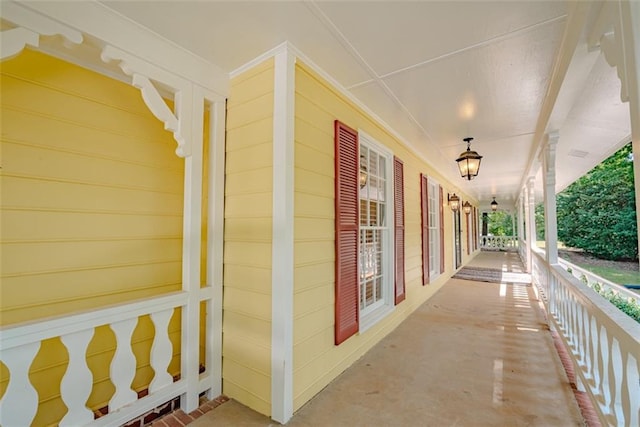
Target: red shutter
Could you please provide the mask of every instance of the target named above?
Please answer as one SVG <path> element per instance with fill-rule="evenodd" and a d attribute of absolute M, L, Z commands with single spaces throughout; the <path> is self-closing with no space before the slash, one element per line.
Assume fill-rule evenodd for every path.
<path fill-rule="evenodd" d="M 474 251 L 478 249 L 478 219 L 476 209 L 474 205 L 471 216 L 471 220 L 473 221 L 472 227 L 473 231 L 473 249 Z"/>
<path fill-rule="evenodd" d="M 439 216 L 440 222 L 439 220 L 440 228 L 440 273 L 443 273 L 445 270 L 445 251 L 444 238 L 445 240 L 444 231 L 444 208 L 443 204 L 444 200 L 443 195 L 443 189 L 441 185 L 439 188 Z"/>
<path fill-rule="evenodd" d="M 359 156 L 359 145 L 357 132 L 336 120 L 335 125 L 335 293 L 335 344 L 338 345 L 357 332 L 359 328 L 358 285 L 358 258 L 359 196 L 358 192 Z"/>
<path fill-rule="evenodd" d="M 401 160 L 394 156 L 394 213 L 395 225 L 394 229 L 395 239 L 395 303 L 396 305 L 405 299 L 405 282 L 404 259 L 404 207 L 403 164 Z"/>
<path fill-rule="evenodd" d="M 429 273 L 430 268 L 429 263 L 429 225 L 428 186 L 428 180 L 425 175 L 421 174 L 421 209 L 422 239 L 423 271 L 423 285 L 429 284 L 430 280 Z"/>
<path fill-rule="evenodd" d="M 465 214 L 466 219 L 466 223 L 467 237 L 466 241 L 467 255 L 470 255 L 471 250 L 470 235 L 471 231 L 470 226 L 470 214 Z"/>

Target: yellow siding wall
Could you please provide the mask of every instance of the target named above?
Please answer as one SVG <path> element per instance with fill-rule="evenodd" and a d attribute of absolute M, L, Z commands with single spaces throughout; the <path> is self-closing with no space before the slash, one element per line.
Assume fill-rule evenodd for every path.
<path fill-rule="evenodd" d="M 176 144 L 171 135 L 149 111 L 136 88 L 43 54 L 28 51 L 1 64 L 1 145 L 2 161 L 1 192 L 1 286 L 0 321 L 5 325 L 159 294 L 180 289 L 182 244 L 183 160 L 175 155 Z M 66 367 L 67 354 L 59 339 L 44 342 L 32 368 L 30 376 L 40 395 L 41 403 L 34 425 L 53 424 L 66 410 L 59 398 L 59 381 Z M 114 391 L 108 377 L 108 365 L 113 355 L 114 337 L 107 327 L 97 329 L 88 351 L 88 363 L 94 373 L 95 387 L 88 403 L 92 407 L 104 406 Z M 148 361 L 153 328 L 148 318 L 142 318 L 134 334 L 133 341 L 139 368 L 133 387 L 144 388 L 153 374 Z M 173 316 L 170 328 L 175 353 L 179 351 L 180 315 Z M 175 356 L 170 371 L 175 374 L 180 366 Z M 1 386 L 6 388 L 7 376 L 3 370 Z"/>
<path fill-rule="evenodd" d="M 223 357 L 223 393 L 264 414 L 271 414 L 271 308 L 272 176 L 273 94 L 274 70 L 273 60 L 269 60 L 233 79 L 228 100 L 226 150 L 224 288 Z"/>
<path fill-rule="evenodd" d="M 426 173 L 438 179 L 445 188 L 445 204 L 447 189 L 446 181 L 434 170 L 428 166 L 370 117 L 302 63 L 297 64 L 295 78 L 295 176 L 294 239 L 295 250 L 294 339 L 294 408 L 298 409 L 396 326 L 440 287 L 452 273 L 452 226 L 451 211 L 445 206 L 445 246 L 446 272 L 428 286 L 421 286 L 422 267 L 420 193 L 420 173 Z M 355 129 L 361 129 L 392 150 L 404 163 L 405 213 L 405 252 L 406 300 L 398 305 L 393 313 L 363 334 L 354 336 L 338 346 L 334 346 L 334 161 L 333 122 L 337 119 Z"/>

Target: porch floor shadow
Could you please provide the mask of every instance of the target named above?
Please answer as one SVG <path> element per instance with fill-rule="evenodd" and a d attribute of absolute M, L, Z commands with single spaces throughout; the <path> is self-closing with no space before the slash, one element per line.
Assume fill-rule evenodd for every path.
<path fill-rule="evenodd" d="M 443 288 L 408 317 L 405 321 L 317 395 L 295 413 L 287 426 L 581 426 L 585 425 L 570 384 L 555 348 L 552 337 L 532 287 L 520 283 L 506 284 L 450 279 Z M 196 427 L 215 426 L 267 426 L 279 424 L 232 400 L 206 413 L 188 425 Z M 469 265 L 480 267 L 505 269 L 502 271 L 523 272 L 523 267 L 516 253 L 480 252 Z"/>

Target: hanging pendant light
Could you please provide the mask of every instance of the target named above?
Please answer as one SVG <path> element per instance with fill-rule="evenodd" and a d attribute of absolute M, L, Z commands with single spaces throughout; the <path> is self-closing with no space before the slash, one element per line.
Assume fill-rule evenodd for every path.
<path fill-rule="evenodd" d="M 491 209 L 493 212 L 497 211 L 498 205 L 498 204 L 495 199 L 495 197 L 493 197 L 493 200 L 490 205 L 491 205 Z"/>
<path fill-rule="evenodd" d="M 479 155 L 476 151 L 470 151 L 470 142 L 475 138 L 469 137 L 463 139 L 467 144 L 467 150 L 461 153 L 458 159 L 456 159 L 460 172 L 461 176 L 467 180 L 471 180 L 477 176 L 479 171 L 480 165 L 481 160 L 483 156 Z"/>

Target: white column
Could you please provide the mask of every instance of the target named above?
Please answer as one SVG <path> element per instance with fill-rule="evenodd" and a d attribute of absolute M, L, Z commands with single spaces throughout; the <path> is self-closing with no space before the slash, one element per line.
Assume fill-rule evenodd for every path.
<path fill-rule="evenodd" d="M 533 249 L 537 244 L 536 235 L 535 212 L 535 177 L 529 177 L 527 181 L 526 194 L 527 195 L 526 199 L 527 203 L 526 209 L 527 227 L 527 270 L 530 274 L 532 271 L 533 260 L 532 257 Z"/>
<path fill-rule="evenodd" d="M 273 205 L 272 260 L 272 325 L 271 380 L 271 418 L 284 424 L 293 416 L 293 303 L 294 281 L 294 208 L 293 204 L 294 190 L 294 101 L 295 57 L 286 45 L 275 57 L 274 106 L 273 129 Z"/>
<path fill-rule="evenodd" d="M 183 113 L 181 120 L 190 121 L 183 126 L 190 126 L 190 155 L 185 157 L 184 192 L 182 286 L 183 291 L 188 292 L 188 304 L 182 308 L 181 377 L 186 383 L 186 393 L 181 396 L 181 407 L 187 414 L 199 407 L 199 332 L 201 237 L 202 175 L 203 169 L 203 126 L 204 100 L 201 94 L 195 95 L 192 85 L 177 94 L 176 98 L 177 110 Z"/>
<path fill-rule="evenodd" d="M 628 1 L 623 4 L 621 14 L 624 25 L 624 30 L 622 36 L 624 40 L 625 52 L 625 56 L 627 68 L 626 76 L 629 100 L 631 128 L 631 136 L 634 159 L 640 159 L 640 2 L 636 1 Z M 640 243 L 640 161 L 634 161 L 634 170 L 635 188 L 638 240 Z"/>
<path fill-rule="evenodd" d="M 556 264 L 558 261 L 557 220 L 556 197 L 555 191 L 556 177 L 556 149 L 559 136 L 558 132 L 553 132 L 548 134 L 541 153 L 543 169 L 544 210 L 545 232 L 545 247 L 546 259 L 549 264 Z"/>
<path fill-rule="evenodd" d="M 207 256 L 207 286 L 211 288 L 212 298 L 208 306 L 206 347 L 207 345 L 207 367 L 210 371 L 212 376 L 208 396 L 211 400 L 222 393 L 222 329 L 223 309 L 222 305 L 223 291 L 224 202 L 225 168 L 225 128 L 226 106 L 225 99 L 217 99 L 213 96 L 209 97 L 214 101 L 209 103 L 210 109 L 209 132 L 208 185 Z"/>

